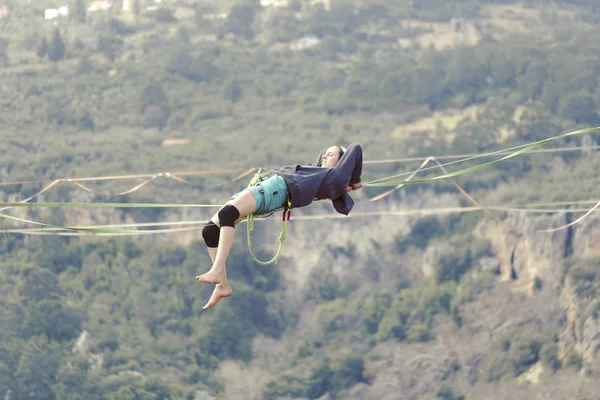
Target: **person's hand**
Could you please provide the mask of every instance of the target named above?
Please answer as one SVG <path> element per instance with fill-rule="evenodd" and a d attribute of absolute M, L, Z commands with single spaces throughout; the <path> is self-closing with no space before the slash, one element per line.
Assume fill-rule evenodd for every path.
<path fill-rule="evenodd" d="M 347 193 L 348 192 L 362 188 L 362 183 L 359 182 L 359 183 L 350 184 L 346 189 Z"/>

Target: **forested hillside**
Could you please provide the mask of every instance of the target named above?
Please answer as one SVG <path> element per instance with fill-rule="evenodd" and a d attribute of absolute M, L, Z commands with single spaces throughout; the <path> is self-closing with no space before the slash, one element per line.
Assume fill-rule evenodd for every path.
<path fill-rule="evenodd" d="M 538 211 L 456 212 L 472 204 L 447 180 L 408 185 L 381 200 L 365 202 L 386 189 L 369 187 L 352 193 L 357 203 L 349 218 L 333 219 L 335 210 L 327 203 L 294 210 L 278 266 L 255 264 L 247 251 L 245 226 L 240 225 L 227 270 L 235 294 L 208 311 L 202 311 L 212 288 L 193 279 L 211 266 L 199 229 L 181 233 L 123 236 L 55 236 L 5 232 L 26 225 L 2 219 L 0 245 L 0 397 L 8 399 L 415 399 L 595 399 L 600 391 L 600 288 L 598 280 L 600 226 L 593 214 L 565 230 L 539 232 L 571 223 L 593 206 L 598 194 L 597 136 L 590 134 L 553 142 L 543 148 L 563 151 L 523 155 L 456 179 L 482 206 L 518 207 L 525 204 Z M 162 176 L 125 196 L 107 196 L 133 188 L 142 178 L 85 181 L 89 193 L 69 182 L 58 183 L 34 201 L 223 204 L 251 178 L 235 179 L 249 168 L 313 162 L 320 151 L 333 144 L 361 143 L 364 153 L 363 182 L 412 171 L 426 158 L 475 154 L 504 149 L 578 129 L 600 125 L 600 51 L 594 39 L 600 32 L 600 8 L 593 0 L 367 0 L 239 0 L 221 1 L 163 0 L 67 1 L 68 16 L 55 0 L 0 0 L 0 201 L 20 201 L 48 186 L 54 179 L 185 172 L 186 183 Z M 0 212 L 51 224 L 90 225 L 208 220 L 214 209 L 37 209 L 9 209 Z M 253 242 L 261 260 L 273 255 L 280 229 L 280 217 L 258 222 Z M 455 171 L 486 158 L 447 167 Z"/>

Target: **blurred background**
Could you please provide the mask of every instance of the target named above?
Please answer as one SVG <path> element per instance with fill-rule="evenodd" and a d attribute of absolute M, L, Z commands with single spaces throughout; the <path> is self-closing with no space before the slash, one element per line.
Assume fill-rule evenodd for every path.
<path fill-rule="evenodd" d="M 374 399 L 438 400 L 501 399 L 597 399 L 600 388 L 600 225 L 594 213 L 578 221 L 599 199 L 597 135 L 585 134 L 549 143 L 539 152 L 525 154 L 455 179 L 480 206 L 506 209 L 482 211 L 448 179 L 408 185 L 376 201 L 368 201 L 389 188 L 366 187 L 351 194 L 357 203 L 348 217 L 341 217 L 327 201 L 294 210 L 278 266 L 256 264 L 248 253 L 245 224 L 239 225 L 227 268 L 234 294 L 203 313 L 212 288 L 193 279 L 211 267 L 198 224 L 193 230 L 150 235 L 64 236 L 27 224 L 2 219 L 0 227 L 0 400 L 80 399 L 186 399 Z M 363 182 L 413 172 L 431 155 L 442 163 L 512 147 L 599 124 L 600 79 L 600 3 L 596 0 L 107 0 L 0 0 L 0 201 L 89 202 L 223 204 L 250 181 L 249 169 L 313 163 L 327 146 L 359 143 L 364 151 Z M 1 213 L 50 224 L 84 226 L 160 223 L 173 228 L 186 221 L 207 221 L 217 208 L 12 208 Z M 270 259 L 278 245 L 280 213 L 257 222 L 253 242 L 258 258 Z M 486 157 L 446 167 L 452 171 L 494 159 Z M 433 168 L 416 177 L 438 176 L 443 171 Z M 89 178 L 77 186 L 57 179 Z M 158 175 L 167 171 L 185 181 Z"/>

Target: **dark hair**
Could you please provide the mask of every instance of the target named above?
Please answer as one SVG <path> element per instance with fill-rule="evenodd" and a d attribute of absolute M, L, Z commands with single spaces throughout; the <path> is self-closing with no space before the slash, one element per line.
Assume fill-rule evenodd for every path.
<path fill-rule="evenodd" d="M 341 159 L 344 153 L 344 148 L 341 146 L 337 145 L 336 147 L 338 148 L 339 152 L 339 159 Z"/>

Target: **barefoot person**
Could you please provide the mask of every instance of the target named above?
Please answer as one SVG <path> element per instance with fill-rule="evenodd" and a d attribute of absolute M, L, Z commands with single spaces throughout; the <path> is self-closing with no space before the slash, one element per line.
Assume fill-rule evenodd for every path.
<path fill-rule="evenodd" d="M 211 270 L 196 277 L 197 281 L 216 285 L 209 301 L 203 308 L 205 310 L 213 306 L 220 300 L 231 295 L 233 291 L 227 281 L 226 270 L 226 260 L 231 249 L 235 234 L 235 225 L 249 214 L 266 214 L 283 207 L 289 196 L 292 208 L 304 207 L 316 200 L 331 199 L 335 210 L 347 216 L 355 204 L 348 191 L 361 189 L 362 157 L 362 148 L 357 144 L 352 144 L 346 149 L 340 146 L 332 146 L 320 155 L 315 166 L 307 166 L 293 165 L 272 169 L 267 179 L 238 193 L 214 215 L 204 228 L 202 232 L 212 263 Z"/>

